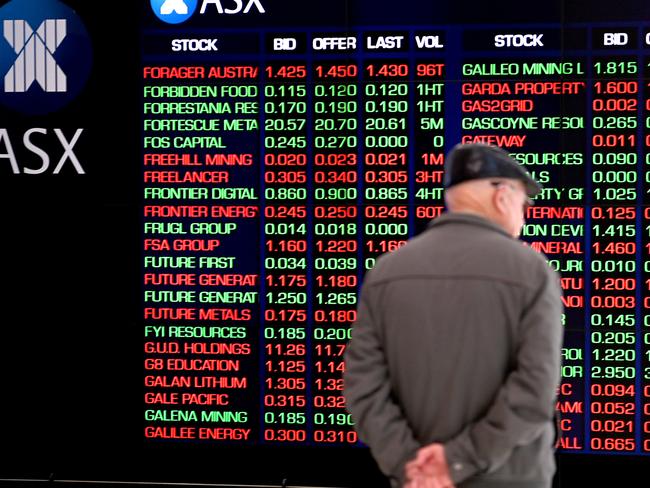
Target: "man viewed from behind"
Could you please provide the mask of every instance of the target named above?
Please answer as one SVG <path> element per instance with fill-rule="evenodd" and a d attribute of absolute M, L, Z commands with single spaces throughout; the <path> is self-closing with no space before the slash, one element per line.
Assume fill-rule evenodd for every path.
<path fill-rule="evenodd" d="M 562 307 L 559 277 L 544 257 L 518 239 L 530 201 L 542 188 L 506 151 L 485 144 L 457 145 L 447 154 L 444 179 L 447 212 L 432 221 L 428 229 L 394 252 L 381 256 L 365 277 L 351 339 L 345 351 L 344 396 L 359 435 L 394 488 L 550 488 L 556 467 L 554 457 L 556 392 L 560 379 L 562 337 Z"/>

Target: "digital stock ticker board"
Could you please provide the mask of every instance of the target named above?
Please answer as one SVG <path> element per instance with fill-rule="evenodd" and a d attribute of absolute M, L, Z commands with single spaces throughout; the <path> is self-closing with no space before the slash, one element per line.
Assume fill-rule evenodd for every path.
<path fill-rule="evenodd" d="M 144 345 L 144 437 L 154 441 L 319 446 L 360 446 L 342 394 L 343 355 L 364 274 L 381 254 L 397 249 L 444 211 L 442 180 L 445 153 L 457 142 L 484 142 L 505 148 L 545 187 L 527 212 L 522 238 L 560 272 L 565 304 L 562 378 L 557 401 L 561 432 L 558 449 L 567 453 L 650 454 L 650 19 L 603 20 L 524 23 L 439 23 L 434 11 L 392 23 L 389 11 L 358 16 L 336 6 L 283 6 L 254 0 L 235 2 L 151 2 L 155 8 L 142 33 L 142 310 Z"/>

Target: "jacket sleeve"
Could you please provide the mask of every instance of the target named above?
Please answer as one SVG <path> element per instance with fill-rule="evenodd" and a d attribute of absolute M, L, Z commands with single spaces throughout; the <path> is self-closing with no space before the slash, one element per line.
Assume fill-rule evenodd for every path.
<path fill-rule="evenodd" d="M 352 417 L 360 440 L 368 446 L 381 471 L 387 476 L 398 482 L 399 486 L 403 483 L 405 463 L 415 456 L 417 450 L 420 446 L 415 439 L 400 408 L 393 399 L 387 363 L 380 339 L 381 333 L 373 304 L 378 298 L 371 293 L 370 287 L 364 284 L 359 301 L 357 319 L 352 326 L 352 334 L 345 351 L 344 394 L 347 408 Z M 368 284 L 369 271 L 365 276 Z"/>
<path fill-rule="evenodd" d="M 544 429 L 554 422 L 556 396 L 561 374 L 561 353 L 563 337 L 561 318 L 563 308 L 558 274 L 545 263 L 541 283 L 532 294 L 532 299 L 523 313 L 520 325 L 522 336 L 517 350 L 516 363 L 484 416 L 465 428 L 455 437 L 444 443 L 452 480 L 457 483 L 482 472 L 490 472 L 499 468 L 508 459 L 515 447 L 528 444 L 540 436 Z"/>

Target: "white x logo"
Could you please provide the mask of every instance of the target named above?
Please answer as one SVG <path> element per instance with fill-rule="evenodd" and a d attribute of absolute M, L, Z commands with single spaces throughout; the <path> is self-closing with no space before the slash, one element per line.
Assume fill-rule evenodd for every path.
<path fill-rule="evenodd" d="M 26 92 L 35 80 L 41 87 L 45 92 L 67 92 L 67 77 L 52 55 L 67 35 L 67 21 L 63 19 L 48 19 L 43 21 L 35 32 L 25 20 L 4 20 L 4 36 L 18 56 L 15 62 L 4 77 L 5 92 Z"/>

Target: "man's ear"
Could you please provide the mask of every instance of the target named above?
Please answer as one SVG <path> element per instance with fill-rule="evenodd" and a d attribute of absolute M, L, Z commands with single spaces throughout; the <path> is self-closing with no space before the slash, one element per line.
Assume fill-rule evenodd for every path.
<path fill-rule="evenodd" d="M 498 214 L 502 215 L 507 213 L 508 207 L 508 200 L 507 202 L 508 195 L 505 194 L 508 193 L 504 191 L 500 188 L 497 188 L 493 193 L 493 204 Z"/>

